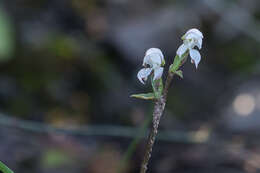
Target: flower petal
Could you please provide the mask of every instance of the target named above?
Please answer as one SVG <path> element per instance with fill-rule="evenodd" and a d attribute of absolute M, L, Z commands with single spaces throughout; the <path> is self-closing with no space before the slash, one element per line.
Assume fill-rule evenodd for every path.
<path fill-rule="evenodd" d="M 182 44 L 177 50 L 176 52 L 179 57 L 180 57 L 187 51 L 188 47 L 184 44 Z"/>
<path fill-rule="evenodd" d="M 145 55 L 149 55 L 154 53 L 158 53 L 162 58 L 164 57 L 161 50 L 158 48 L 151 48 L 147 50 L 145 54 Z"/>
<path fill-rule="evenodd" d="M 201 37 L 200 36 L 196 34 L 191 32 L 192 33 L 187 34 L 185 38 L 186 39 L 195 39 L 193 40 L 201 39 Z"/>
<path fill-rule="evenodd" d="M 154 70 L 154 75 L 153 80 L 156 80 L 161 78 L 163 73 L 163 67 L 159 67 L 155 69 Z"/>
<path fill-rule="evenodd" d="M 138 72 L 137 77 L 141 83 L 146 84 L 143 82 L 145 82 L 152 71 L 152 69 L 150 68 L 144 68 L 142 69 Z"/>
<path fill-rule="evenodd" d="M 156 66 L 160 66 L 162 62 L 160 57 L 159 55 L 154 53 L 155 54 L 150 54 L 145 56 L 144 59 L 143 66 L 144 64 L 144 66 L 148 64 L 151 68 L 155 67 Z"/>
<path fill-rule="evenodd" d="M 164 61 L 164 57 L 160 49 L 156 48 L 151 48 L 146 51 L 143 63 L 143 65 L 149 64 L 152 67 L 156 66 L 160 66 L 162 65 Z"/>
<path fill-rule="evenodd" d="M 196 40 L 194 39 L 185 39 L 184 42 L 185 46 L 189 49 L 193 49 L 197 44 Z"/>
<path fill-rule="evenodd" d="M 159 66 L 162 64 L 162 60 L 159 54 L 158 53 L 154 53 L 149 55 L 150 57 L 150 59 L 152 64 L 151 65 L 152 67 L 160 65 Z"/>
<path fill-rule="evenodd" d="M 198 51 L 195 49 L 190 49 L 190 53 L 189 51 L 192 61 L 193 62 L 194 62 L 197 69 L 199 63 L 201 59 L 201 55 L 200 55 L 199 51 Z"/>
<path fill-rule="evenodd" d="M 149 61 L 150 63 L 150 57 L 149 56 L 145 56 L 143 60 L 143 66 L 147 65 L 148 63 Z"/>
<path fill-rule="evenodd" d="M 203 38 L 203 34 L 197 29 L 195 28 L 191 28 L 193 29 L 188 30 L 185 35 L 187 38 L 187 35 L 192 33 L 195 34 L 201 38 Z"/>
<path fill-rule="evenodd" d="M 200 49 L 201 49 L 202 45 L 202 38 L 201 38 L 197 40 L 196 46 Z"/>

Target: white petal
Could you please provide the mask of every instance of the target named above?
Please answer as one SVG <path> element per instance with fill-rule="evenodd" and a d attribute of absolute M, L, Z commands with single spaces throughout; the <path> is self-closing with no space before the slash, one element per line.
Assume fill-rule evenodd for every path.
<path fill-rule="evenodd" d="M 144 58 L 143 64 L 144 66 L 148 64 L 148 65 L 152 68 L 156 66 L 160 66 L 162 62 L 160 56 L 157 54 L 148 54 L 150 55 L 146 55 Z"/>
<path fill-rule="evenodd" d="M 144 68 L 142 69 L 138 72 L 137 77 L 141 83 L 146 84 L 144 82 L 146 81 L 152 70 L 151 68 Z"/>
<path fill-rule="evenodd" d="M 193 62 L 194 62 L 197 69 L 199 63 L 201 59 L 201 55 L 200 55 L 199 51 L 198 51 L 195 49 L 190 49 L 190 53 L 189 51 L 192 61 Z"/>
<path fill-rule="evenodd" d="M 159 67 L 155 69 L 154 70 L 154 75 L 153 80 L 156 80 L 161 78 L 163 73 L 163 67 Z"/>
<path fill-rule="evenodd" d="M 161 66 L 164 60 L 162 56 L 161 58 L 161 55 L 157 53 L 151 53 L 153 54 L 149 54 L 144 57 L 143 66 L 144 64 L 144 66 L 148 64 L 148 66 L 149 64 L 151 68 L 153 68 L 157 66 Z"/>
<path fill-rule="evenodd" d="M 192 39 L 197 40 L 202 38 L 200 36 L 196 34 L 191 32 L 192 33 L 187 34 L 185 38 L 186 39 Z"/>
<path fill-rule="evenodd" d="M 184 40 L 184 42 L 185 46 L 189 49 L 193 49 L 197 44 L 196 40 L 195 39 L 191 39 L 189 40 L 188 39 Z"/>
<path fill-rule="evenodd" d="M 148 65 L 149 60 L 150 62 L 150 57 L 149 56 L 145 56 L 143 60 L 143 65 L 144 67 L 147 63 Z"/>
<path fill-rule="evenodd" d="M 161 65 L 164 60 L 164 57 L 161 50 L 158 48 L 151 48 L 147 50 L 145 54 L 143 65 L 148 64 L 151 66 L 153 66 L 154 63 Z"/>
<path fill-rule="evenodd" d="M 152 67 L 160 65 L 159 66 L 162 64 L 162 60 L 160 55 L 156 53 L 148 55 L 150 56 L 150 59 L 152 63 L 151 65 Z"/>
<path fill-rule="evenodd" d="M 145 54 L 145 55 L 154 54 L 152 53 L 157 53 L 161 56 L 163 57 L 162 51 L 158 48 L 151 48 L 147 50 Z"/>
<path fill-rule="evenodd" d="M 188 30 L 185 35 L 187 36 L 188 34 L 193 33 L 202 38 L 203 38 L 203 34 L 197 29 L 195 28 L 191 28 L 193 29 Z"/>
<path fill-rule="evenodd" d="M 196 44 L 199 49 L 201 49 L 202 45 L 202 39 L 198 39 L 197 42 L 197 44 Z"/>
<path fill-rule="evenodd" d="M 184 44 L 182 44 L 177 50 L 176 52 L 179 57 L 180 57 L 187 51 L 188 47 Z"/>
<path fill-rule="evenodd" d="M 189 48 L 193 49 L 196 45 L 200 50 L 202 46 L 202 39 L 201 38 L 199 39 L 194 41 L 193 43 Z"/>

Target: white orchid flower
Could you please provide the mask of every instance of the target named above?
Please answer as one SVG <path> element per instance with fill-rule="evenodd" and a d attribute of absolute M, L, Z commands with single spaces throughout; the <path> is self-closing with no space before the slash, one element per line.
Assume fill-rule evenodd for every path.
<path fill-rule="evenodd" d="M 141 83 L 145 84 L 145 82 L 150 74 L 153 72 L 154 75 L 153 80 L 155 80 L 160 79 L 163 73 L 163 67 L 165 63 L 163 54 L 162 53 L 160 49 L 156 48 L 151 48 L 146 51 L 145 56 L 143 62 L 143 66 L 146 67 L 142 69 L 138 72 L 137 76 Z"/>
<path fill-rule="evenodd" d="M 176 53 L 180 58 L 188 49 L 191 59 L 191 63 L 195 63 L 196 68 L 197 68 L 199 63 L 201 59 L 201 56 L 198 50 L 194 49 L 195 45 L 196 47 L 197 45 L 198 49 L 201 49 L 202 45 L 203 34 L 197 29 L 193 28 L 193 29 L 188 30 L 182 38 L 183 39 L 183 43 L 178 49 Z"/>

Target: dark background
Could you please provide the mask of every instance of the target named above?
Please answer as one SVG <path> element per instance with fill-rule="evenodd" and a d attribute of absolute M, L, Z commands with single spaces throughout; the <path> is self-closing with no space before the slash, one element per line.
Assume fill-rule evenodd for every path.
<path fill-rule="evenodd" d="M 178 46 L 183 43 L 180 38 L 190 28 L 198 28 L 203 32 L 204 38 L 201 53 L 202 59 L 197 70 L 188 60 L 183 68 L 184 79 L 175 78 L 169 94 L 165 112 L 160 124 L 159 136 L 155 144 L 149 167 L 150 173 L 210 173 L 238 173 L 243 172 L 254 173 L 260 171 L 260 78 L 260 0 L 164 0 L 160 1 L 148 0 L 2 0 L 0 6 L 0 159 L 17 173 L 59 173 L 95 173 L 138 172 L 143 155 L 145 142 L 141 137 L 147 132 L 144 127 L 149 123 L 154 103 L 130 98 L 131 94 L 151 91 L 150 83 L 143 85 L 138 81 L 136 74 L 141 68 L 145 51 L 151 47 L 158 47 L 164 52 L 167 68 L 172 61 Z"/>

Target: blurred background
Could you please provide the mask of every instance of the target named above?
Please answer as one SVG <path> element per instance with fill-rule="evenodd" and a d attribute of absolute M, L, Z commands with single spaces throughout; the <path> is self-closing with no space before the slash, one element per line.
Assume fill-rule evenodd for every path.
<path fill-rule="evenodd" d="M 149 173 L 209 173 L 240 173 L 244 172 L 253 173 L 260 171 L 260 48 L 260 1 L 256 0 L 161 0 L 47 0 L 2 0 L 0 6 L 0 159 L 16 172 L 23 173 L 122 173 L 138 172 L 144 152 L 145 141 L 154 103 L 130 98 L 131 94 L 151 91 L 151 84 L 142 85 L 137 79 L 136 75 L 141 66 L 145 51 L 151 47 L 159 47 L 165 54 L 167 68 L 172 61 L 178 46 L 183 43 L 180 38 L 187 30 L 194 27 L 200 29 L 204 35 L 203 46 L 201 52 L 202 58 L 198 70 L 188 60 L 183 68 L 184 79 L 175 78 L 169 94 L 165 112 L 161 120 L 159 134 L 149 166 Z"/>

